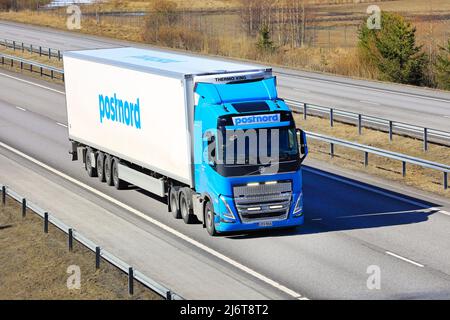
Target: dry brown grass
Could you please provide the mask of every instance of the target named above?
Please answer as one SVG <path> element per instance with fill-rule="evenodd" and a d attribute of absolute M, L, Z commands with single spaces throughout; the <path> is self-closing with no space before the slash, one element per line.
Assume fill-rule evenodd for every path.
<path fill-rule="evenodd" d="M 235 26 L 227 31 L 228 27 L 234 24 L 240 24 L 239 19 L 236 15 L 222 19 L 213 18 L 203 21 L 203 30 L 190 29 L 185 25 L 165 27 L 161 27 L 156 37 L 151 33 L 155 33 L 155 28 L 144 28 L 144 22 L 134 23 L 112 17 L 102 17 L 98 22 L 94 16 L 82 16 L 82 29 L 76 32 L 103 36 L 138 42 L 146 42 L 164 47 L 193 51 L 208 54 L 259 61 L 264 63 L 355 77 L 369 79 L 378 79 L 379 75 L 376 69 L 360 62 L 355 46 L 357 39 L 356 26 L 360 20 L 346 20 L 335 22 L 317 22 L 315 31 L 311 31 L 314 35 L 313 46 L 304 48 L 279 47 L 274 54 L 261 54 L 256 48 L 256 38 L 246 35 L 240 26 Z M 54 14 L 47 12 L 20 11 L 14 12 L 0 13 L 0 19 L 5 19 L 62 29 L 66 29 L 66 18 L 64 14 Z M 430 23 L 417 21 L 419 43 L 425 44 L 424 51 L 432 52 L 449 37 L 450 26 L 448 21 L 443 21 Z M 314 13 L 323 18 L 333 17 L 335 13 L 342 14 L 346 13 L 364 16 L 367 3 L 354 4 L 318 5 Z M 379 3 L 383 9 L 409 13 L 419 9 L 422 14 L 430 9 L 420 1 L 412 0 L 408 6 L 405 0 L 399 1 L 384 1 Z M 108 12 L 108 6 L 114 5 L 118 11 L 129 5 L 132 9 L 135 4 L 146 5 L 148 10 L 153 1 L 124 1 L 99 4 L 100 9 Z M 237 0 L 229 1 L 211 1 L 207 7 L 216 9 L 221 8 L 221 4 L 227 9 L 233 8 L 241 2 Z M 433 4 L 436 11 L 443 13 L 450 12 L 450 6 L 447 1 L 435 0 Z M 210 27 L 224 30 L 216 34 L 207 32 Z M 316 3 L 345 3 L 345 1 L 312 1 Z M 195 9 L 197 1 L 193 1 L 189 9 Z M 335 29 L 330 31 L 322 27 L 330 27 Z M 227 27 L 224 22 L 232 24 Z"/>
<path fill-rule="evenodd" d="M 4 300 L 17 299 L 141 299 L 160 300 L 159 296 L 136 282 L 134 295 L 130 297 L 127 290 L 127 276 L 111 265 L 102 260 L 100 270 L 95 270 L 95 255 L 83 246 L 75 242 L 73 252 L 69 252 L 66 246 L 67 240 L 65 234 L 50 225 L 48 234 L 43 233 L 42 220 L 33 213 L 28 210 L 26 218 L 22 220 L 20 205 L 15 201 L 8 198 L 6 207 L 0 204 L 0 299 Z M 81 270 L 81 288 L 69 290 L 66 285 L 69 275 L 66 268 L 71 265 L 78 265 Z"/>
<path fill-rule="evenodd" d="M 369 165 L 366 169 L 364 166 L 364 156 L 362 152 L 355 151 L 345 147 L 335 146 L 335 157 L 331 159 L 329 144 L 310 139 L 308 143 L 310 147 L 310 152 L 309 157 L 328 162 L 335 165 L 349 169 L 367 173 L 394 181 L 401 182 L 419 189 L 448 197 L 450 197 L 450 190 L 445 191 L 443 188 L 443 177 L 442 173 L 412 165 L 407 165 L 407 174 L 405 178 L 402 177 L 402 166 L 401 162 L 373 155 L 369 155 Z M 423 142 L 416 139 L 395 135 L 392 142 L 389 142 L 388 133 L 370 129 L 363 129 L 363 134 L 359 135 L 356 127 L 351 125 L 335 122 L 331 129 L 328 119 L 310 116 L 304 121 L 303 115 L 295 114 L 294 116 L 297 126 L 306 130 L 331 136 L 367 145 L 445 164 L 450 165 L 450 148 L 434 144 L 430 144 L 428 153 L 423 151 Z"/>

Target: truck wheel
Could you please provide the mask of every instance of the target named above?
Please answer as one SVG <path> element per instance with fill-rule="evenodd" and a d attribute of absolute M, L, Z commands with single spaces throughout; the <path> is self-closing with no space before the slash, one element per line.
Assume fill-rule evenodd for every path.
<path fill-rule="evenodd" d="M 93 167 L 92 166 L 92 161 L 95 161 L 95 155 L 94 151 L 90 148 L 87 148 L 86 153 L 85 166 L 87 173 L 89 177 L 96 177 L 97 175 L 97 169 Z"/>
<path fill-rule="evenodd" d="M 105 166 L 104 168 L 105 160 L 105 156 L 103 152 L 98 151 L 97 153 L 96 160 L 97 174 L 100 181 L 101 182 L 105 182 Z"/>
<path fill-rule="evenodd" d="M 216 229 L 215 231 L 214 216 L 214 210 L 212 205 L 210 201 L 206 202 L 204 210 L 204 219 L 207 231 L 211 236 L 216 236 L 217 234 Z"/>
<path fill-rule="evenodd" d="M 105 157 L 104 164 L 104 172 L 106 184 L 109 186 L 111 186 L 114 184 L 112 174 L 112 158 L 108 153 Z"/>
<path fill-rule="evenodd" d="M 118 165 L 120 161 L 119 160 L 118 158 L 113 158 L 112 161 L 112 167 L 111 165 L 112 170 L 111 174 L 113 183 L 116 189 L 119 190 L 123 189 L 127 187 L 127 182 L 121 179 L 119 179 Z"/>
<path fill-rule="evenodd" d="M 189 205 L 188 199 L 189 193 L 187 193 L 184 187 L 180 192 L 180 194 L 179 203 L 181 216 L 186 224 L 192 224 L 194 221 L 194 216 L 192 210 Z"/>
<path fill-rule="evenodd" d="M 174 186 L 172 187 L 171 187 L 169 191 L 170 211 L 175 219 L 180 219 L 181 217 L 180 209 L 178 201 L 178 188 Z"/>

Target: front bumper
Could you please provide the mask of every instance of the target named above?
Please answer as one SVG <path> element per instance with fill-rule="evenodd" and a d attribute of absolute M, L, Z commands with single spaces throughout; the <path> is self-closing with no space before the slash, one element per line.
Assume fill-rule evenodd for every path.
<path fill-rule="evenodd" d="M 302 225 L 304 222 L 304 216 L 302 215 L 298 217 L 290 217 L 286 219 L 282 220 L 272 220 L 270 221 L 272 225 L 269 226 L 265 224 L 261 225 L 260 223 L 266 221 L 262 220 L 260 221 L 256 221 L 253 223 L 242 223 L 238 221 L 231 223 L 230 222 L 216 221 L 215 227 L 217 232 L 221 233 L 226 232 L 246 231 L 271 229 L 284 228 L 294 227 Z"/>

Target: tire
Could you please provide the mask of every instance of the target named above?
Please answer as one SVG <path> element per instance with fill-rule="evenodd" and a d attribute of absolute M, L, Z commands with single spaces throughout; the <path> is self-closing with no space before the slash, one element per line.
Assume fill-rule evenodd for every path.
<path fill-rule="evenodd" d="M 118 190 L 125 189 L 127 186 L 128 185 L 126 181 L 119 179 L 118 169 L 118 165 L 120 162 L 121 161 L 117 158 L 113 158 L 112 161 L 112 170 L 111 174 L 112 180 L 114 187 Z"/>
<path fill-rule="evenodd" d="M 110 186 L 114 185 L 112 174 L 112 165 L 113 165 L 112 161 L 113 161 L 112 157 L 108 154 L 105 156 L 104 165 L 104 170 L 105 180 L 107 185 Z"/>
<path fill-rule="evenodd" d="M 208 232 L 210 236 L 215 236 L 217 235 L 217 231 L 215 230 L 214 217 L 214 210 L 212 205 L 210 201 L 207 201 L 205 205 L 204 212 L 204 219 L 207 231 Z"/>
<path fill-rule="evenodd" d="M 105 182 L 105 172 L 104 168 L 105 160 L 105 154 L 102 152 L 98 151 L 96 157 L 96 159 L 97 175 L 100 182 Z"/>
<path fill-rule="evenodd" d="M 85 167 L 88 175 L 90 177 L 96 177 L 97 175 L 97 169 L 93 167 L 92 166 L 92 157 L 96 158 L 95 157 L 95 154 L 93 150 L 92 149 L 88 147 L 86 151 Z"/>
<path fill-rule="evenodd" d="M 183 220 L 186 224 L 190 224 L 194 223 L 194 217 L 192 209 L 189 205 L 189 201 L 188 196 L 189 196 L 189 192 L 184 189 L 186 188 L 183 188 L 180 193 L 179 200 L 180 213 Z"/>
<path fill-rule="evenodd" d="M 175 219 L 179 219 L 181 218 L 181 214 L 179 205 L 178 200 L 178 188 L 174 186 L 170 188 L 169 193 L 170 211 Z"/>

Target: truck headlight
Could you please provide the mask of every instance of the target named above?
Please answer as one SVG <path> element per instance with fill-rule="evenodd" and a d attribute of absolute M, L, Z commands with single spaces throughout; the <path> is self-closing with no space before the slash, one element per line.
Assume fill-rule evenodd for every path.
<path fill-rule="evenodd" d="M 231 208 L 228 204 L 226 200 L 223 196 L 220 196 L 220 199 L 223 203 L 226 209 L 226 211 L 222 213 L 222 215 L 223 217 L 234 221 L 236 219 L 233 212 Z"/>
<path fill-rule="evenodd" d="M 303 213 L 303 194 L 302 191 L 297 199 L 294 209 L 293 214 L 295 216 L 301 216 Z"/>

